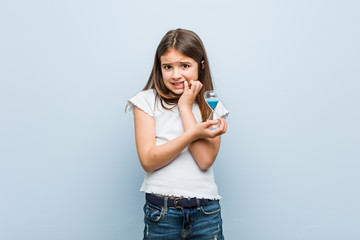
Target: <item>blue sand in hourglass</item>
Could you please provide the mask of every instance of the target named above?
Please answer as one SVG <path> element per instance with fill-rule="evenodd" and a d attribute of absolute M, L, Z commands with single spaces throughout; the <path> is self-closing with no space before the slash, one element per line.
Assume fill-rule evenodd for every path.
<path fill-rule="evenodd" d="M 215 109 L 219 101 L 219 99 L 215 98 L 206 98 L 205 100 L 209 105 L 212 109 Z"/>
<path fill-rule="evenodd" d="M 215 98 L 205 98 L 205 100 L 213 110 L 215 109 L 219 101 L 219 99 Z M 215 125 L 210 128 L 211 129 L 213 130 L 217 128 L 217 126 Z"/>

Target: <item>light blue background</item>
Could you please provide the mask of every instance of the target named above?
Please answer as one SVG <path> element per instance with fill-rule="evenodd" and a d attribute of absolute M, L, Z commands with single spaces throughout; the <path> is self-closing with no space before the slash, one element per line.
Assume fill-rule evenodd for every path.
<path fill-rule="evenodd" d="M 0 205 L 0 240 L 93 240 L 142 239 L 144 195 L 139 190 L 144 174 L 136 155 L 132 118 L 124 112 L 126 100 L 142 89 L 150 73 L 156 48 L 161 38 L 168 30 L 179 27 L 191 29 L 198 33 L 205 43 L 216 87 L 230 111 L 228 132 L 224 135 L 220 152 L 214 168 L 222 199 L 224 230 L 227 239 L 264 240 L 360 240 L 360 151 L 359 74 L 360 56 L 359 1 L 292 0 L 216 1 L 195 0 L 169 1 L 92 1 L 78 0 L 48 1 L 2 0 L 0 4 Z"/>

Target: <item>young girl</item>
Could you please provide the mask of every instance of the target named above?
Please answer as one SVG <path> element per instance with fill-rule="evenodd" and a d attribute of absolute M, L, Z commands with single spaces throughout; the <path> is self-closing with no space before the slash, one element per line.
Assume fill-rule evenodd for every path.
<path fill-rule="evenodd" d="M 204 91 L 213 90 L 213 86 L 207 56 L 202 41 L 194 32 L 182 29 L 168 31 L 161 41 L 157 49 L 153 67 L 150 77 L 143 90 L 128 101 L 127 109 L 134 115 L 135 136 L 138 155 L 140 162 L 146 173 L 141 189 L 146 194 L 146 203 L 144 207 L 145 218 L 144 239 L 168 240 L 177 239 L 223 239 L 222 226 L 222 221 L 220 213 L 219 196 L 213 173 L 212 166 L 218 153 L 220 145 L 220 136 L 226 132 L 227 126 L 225 119 L 207 121 L 211 111 L 204 99 Z M 215 129 L 210 128 L 215 124 L 219 126 Z"/>

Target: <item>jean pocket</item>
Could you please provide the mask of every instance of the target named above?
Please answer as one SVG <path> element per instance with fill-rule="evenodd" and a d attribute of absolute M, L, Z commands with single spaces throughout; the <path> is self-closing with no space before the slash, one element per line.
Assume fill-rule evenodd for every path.
<path fill-rule="evenodd" d="M 200 207 L 202 213 L 206 215 L 213 215 L 218 213 L 222 210 L 221 209 L 220 205 L 218 201 L 214 201 L 214 202 L 209 203 L 206 205 Z"/>
<path fill-rule="evenodd" d="M 144 206 L 144 214 L 145 218 L 152 222 L 156 222 L 155 223 L 160 221 L 163 215 L 163 208 L 149 203 L 146 203 Z"/>

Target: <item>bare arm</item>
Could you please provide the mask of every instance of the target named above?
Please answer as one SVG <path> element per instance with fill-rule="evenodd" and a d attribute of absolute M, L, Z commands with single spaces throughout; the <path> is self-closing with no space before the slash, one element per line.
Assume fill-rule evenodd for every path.
<path fill-rule="evenodd" d="M 213 130 L 207 129 L 207 131 L 211 131 L 216 137 L 212 138 L 200 138 L 192 142 L 189 147 L 192 154 L 199 167 L 203 170 L 210 168 L 213 164 L 215 160 L 219 150 L 221 138 L 221 135 L 225 133 L 227 128 L 227 124 L 225 119 L 220 119 L 220 124 L 217 129 Z M 192 105 L 194 100 L 196 96 L 199 92 L 203 85 L 198 81 L 190 81 L 191 87 L 188 86 L 187 82 L 184 83 L 184 92 L 180 99 L 178 104 L 183 125 L 185 131 L 192 128 L 197 125 L 196 120 L 192 111 Z"/>
<path fill-rule="evenodd" d="M 135 106 L 134 109 L 135 134 L 137 150 L 140 162 L 146 172 L 151 172 L 156 170 L 165 166 L 175 159 L 179 155 L 181 151 L 191 143 L 199 138 L 205 137 L 215 137 L 214 133 L 207 129 L 215 122 L 202 123 L 192 127 L 176 138 L 162 145 L 156 146 L 155 141 L 155 123 L 153 118 Z"/>

